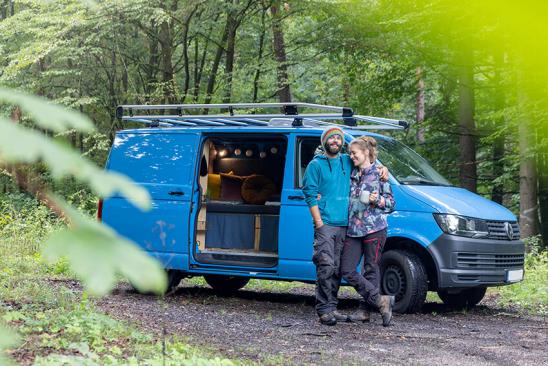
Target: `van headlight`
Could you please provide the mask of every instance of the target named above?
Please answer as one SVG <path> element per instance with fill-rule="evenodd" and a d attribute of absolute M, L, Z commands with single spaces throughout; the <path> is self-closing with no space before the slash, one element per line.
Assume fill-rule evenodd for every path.
<path fill-rule="evenodd" d="M 443 232 L 453 235 L 476 238 L 480 238 L 487 237 L 489 234 L 487 223 L 483 220 L 479 219 L 450 214 L 439 214 L 435 213 L 434 217 L 437 223 Z"/>

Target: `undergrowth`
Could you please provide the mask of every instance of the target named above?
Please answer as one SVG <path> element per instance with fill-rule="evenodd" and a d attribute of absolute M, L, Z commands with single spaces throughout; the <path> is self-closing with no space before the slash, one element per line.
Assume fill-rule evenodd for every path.
<path fill-rule="evenodd" d="M 63 365 L 241 365 L 241 362 L 218 357 L 215 350 L 193 347 L 181 338 L 173 336 L 158 337 L 141 331 L 130 324 L 116 320 L 100 312 L 75 281 L 66 261 L 62 260 L 52 265 L 45 263 L 40 254 L 40 243 L 51 233 L 64 225 L 35 200 L 22 195 L 0 196 L 0 324 L 6 325 L 18 334 L 20 342 L 4 351 L 9 358 L 19 363 L 42 366 Z"/>

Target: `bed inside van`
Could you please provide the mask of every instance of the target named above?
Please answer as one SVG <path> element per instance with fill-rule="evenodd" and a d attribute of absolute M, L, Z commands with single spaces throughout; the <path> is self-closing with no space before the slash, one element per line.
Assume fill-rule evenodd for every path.
<path fill-rule="evenodd" d="M 278 233 L 281 192 L 283 181 L 287 142 L 284 136 L 254 136 L 247 134 L 244 138 L 233 135 L 223 135 L 209 136 L 203 145 L 199 181 L 201 196 L 199 213 L 196 224 L 194 255 L 198 262 L 213 264 L 224 264 L 260 267 L 275 267 L 278 261 Z"/>

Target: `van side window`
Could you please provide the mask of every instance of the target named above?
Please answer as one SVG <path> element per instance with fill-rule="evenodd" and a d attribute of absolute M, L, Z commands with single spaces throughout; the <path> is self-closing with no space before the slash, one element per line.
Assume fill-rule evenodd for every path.
<path fill-rule="evenodd" d="M 315 150 L 317 149 L 320 144 L 320 137 L 300 137 L 297 142 L 297 146 L 296 173 L 297 181 L 295 182 L 297 188 L 302 188 L 302 183 L 305 171 L 308 164 L 313 159 Z"/>

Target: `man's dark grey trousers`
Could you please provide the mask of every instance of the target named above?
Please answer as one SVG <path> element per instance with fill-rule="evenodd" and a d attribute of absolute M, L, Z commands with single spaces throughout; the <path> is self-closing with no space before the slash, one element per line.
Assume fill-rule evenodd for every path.
<path fill-rule="evenodd" d="M 341 280 L 340 261 L 344 242 L 346 234 L 346 226 L 342 227 L 324 225 L 314 231 L 314 248 L 313 261 L 316 266 L 317 277 L 316 280 L 316 310 L 319 316 L 336 310 L 338 302 L 337 296 Z"/>

